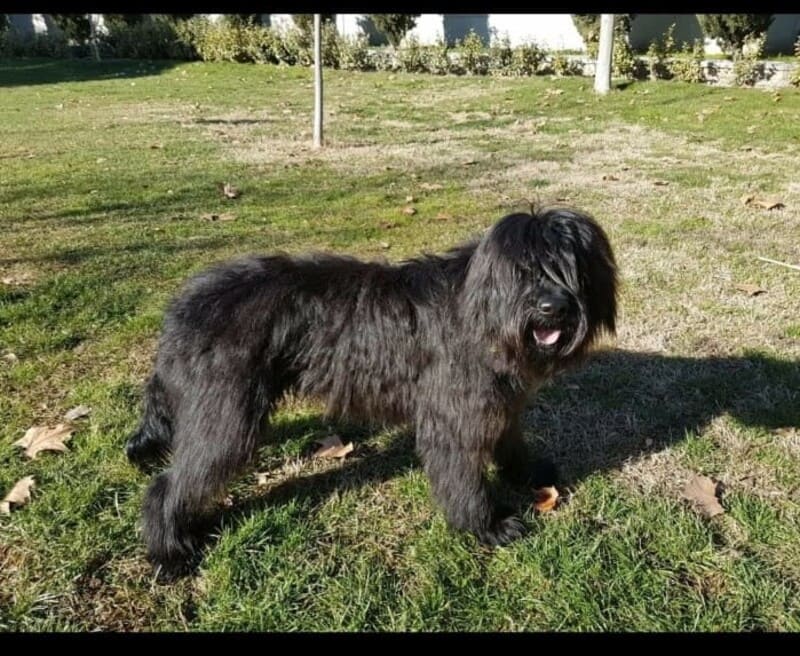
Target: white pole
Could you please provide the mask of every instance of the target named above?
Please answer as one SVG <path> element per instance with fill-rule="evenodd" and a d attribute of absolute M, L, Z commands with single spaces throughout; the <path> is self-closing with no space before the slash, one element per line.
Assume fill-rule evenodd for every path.
<path fill-rule="evenodd" d="M 313 140 L 313 146 L 319 149 L 322 145 L 322 96 L 323 90 L 321 44 L 321 14 L 314 14 L 314 72 L 315 90 Z"/>
<path fill-rule="evenodd" d="M 609 92 L 611 81 L 611 70 L 613 43 L 613 36 L 614 14 L 601 14 L 600 23 L 600 33 L 598 55 L 596 63 L 596 71 L 594 88 L 596 93 L 605 94 Z"/>
<path fill-rule="evenodd" d="M 96 61 L 100 62 L 100 57 L 97 39 L 97 23 L 99 18 L 97 14 L 89 14 L 90 36 L 89 40 L 91 49 L 94 55 Z"/>

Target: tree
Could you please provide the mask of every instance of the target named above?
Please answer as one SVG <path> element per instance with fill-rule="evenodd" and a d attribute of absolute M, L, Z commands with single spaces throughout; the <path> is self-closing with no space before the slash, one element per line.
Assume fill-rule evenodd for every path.
<path fill-rule="evenodd" d="M 117 27 L 124 27 L 136 25 L 142 23 L 147 16 L 144 14 L 103 14 L 103 20 L 106 27 L 110 31 Z"/>
<path fill-rule="evenodd" d="M 313 21 L 314 43 L 314 85 L 315 89 L 314 112 L 313 139 L 313 146 L 316 148 L 321 148 L 323 143 L 323 83 L 322 62 L 321 43 L 322 39 L 321 28 L 322 22 L 321 15 L 315 13 Z"/>
<path fill-rule="evenodd" d="M 602 14 L 600 22 L 600 32 L 598 46 L 598 54 L 596 64 L 596 71 L 594 87 L 595 91 L 600 94 L 605 94 L 610 90 L 611 74 L 612 50 L 614 37 L 613 33 L 615 20 L 614 14 Z"/>
<path fill-rule="evenodd" d="M 405 35 L 409 31 L 415 27 L 417 18 L 421 14 L 370 14 L 369 16 L 376 28 L 386 36 L 393 47 L 397 48 Z"/>
<path fill-rule="evenodd" d="M 51 14 L 54 22 L 64 33 L 67 38 L 82 44 L 88 40 L 91 34 L 91 26 L 88 14 Z"/>
<path fill-rule="evenodd" d="M 239 27 L 242 27 L 253 24 L 259 25 L 261 22 L 261 14 L 226 14 L 224 19 L 228 25 Z"/>
<path fill-rule="evenodd" d="M 6 14 L 0 14 L 0 32 L 7 30 L 10 24 L 9 20 Z"/>
<path fill-rule="evenodd" d="M 707 37 L 718 39 L 723 50 L 735 57 L 741 54 L 744 46 L 750 39 L 757 38 L 765 34 L 773 20 L 773 15 L 769 14 L 710 14 L 697 16 Z"/>
<path fill-rule="evenodd" d="M 572 14 L 573 23 L 586 44 L 588 54 L 592 57 L 596 57 L 599 45 L 600 31 L 600 14 Z M 615 39 L 623 39 L 627 42 L 631 27 L 632 21 L 636 14 L 615 14 L 614 27 L 614 35 Z"/>
<path fill-rule="evenodd" d="M 307 35 L 312 36 L 314 25 L 314 14 L 292 14 L 292 18 L 295 26 Z M 333 23 L 335 19 L 335 14 L 321 14 L 321 23 Z"/>

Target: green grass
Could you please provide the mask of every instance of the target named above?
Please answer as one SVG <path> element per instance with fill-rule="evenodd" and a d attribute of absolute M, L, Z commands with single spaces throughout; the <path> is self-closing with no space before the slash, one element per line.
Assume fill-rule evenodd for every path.
<path fill-rule="evenodd" d="M 128 630 L 551 630 L 686 631 L 800 630 L 800 437 L 800 332 L 796 313 L 800 273 L 758 261 L 760 255 L 797 265 L 800 91 L 783 90 L 777 103 L 771 93 L 668 82 L 640 82 L 596 99 L 589 79 L 501 79 L 325 71 L 327 149 L 311 151 L 311 71 L 267 66 L 26 60 L 0 63 L 0 355 L 13 352 L 18 361 L 0 361 L 0 493 L 26 474 L 37 478 L 32 502 L 0 520 L 0 630 Z M 147 477 L 130 467 L 121 451 L 127 433 L 134 427 L 165 304 L 189 273 L 242 252 L 332 250 L 392 260 L 448 247 L 480 231 L 520 202 L 562 198 L 595 214 L 611 236 L 623 278 L 617 345 L 541 391 L 526 414 L 526 438 L 561 467 L 566 502 L 548 516 L 532 516 L 525 495 L 513 496 L 532 531 L 507 549 L 488 550 L 449 530 L 433 505 L 408 432 L 328 422 L 316 404 L 290 401 L 275 415 L 272 440 L 259 453 L 258 472 L 270 472 L 266 487 L 248 473 L 231 488 L 232 505 L 205 555 L 198 578 L 157 586 L 145 561 L 137 521 Z M 92 406 L 91 417 L 79 421 L 68 452 L 27 461 L 13 444 L 31 425 L 52 424 L 79 402 Z M 725 483 L 725 516 L 705 521 L 679 496 L 683 483 L 694 471 Z M 344 463 L 320 464 L 307 458 L 315 439 L 333 430 L 357 445 Z M 779 195 L 787 209 L 768 212 L 740 202 L 744 194 Z M 236 201 L 225 200 L 216 188 L 230 181 L 244 192 Z M 757 284 L 768 291 L 754 298 L 736 289 L 736 283 Z M 204 214 L 233 212 L 234 221 L 206 221 Z M 403 214 L 408 194 L 415 196 L 416 216 Z"/>

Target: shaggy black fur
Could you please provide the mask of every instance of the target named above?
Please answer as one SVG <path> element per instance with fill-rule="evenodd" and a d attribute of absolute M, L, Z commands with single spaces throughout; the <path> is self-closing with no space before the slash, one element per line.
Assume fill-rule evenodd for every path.
<path fill-rule="evenodd" d="M 393 265 L 331 255 L 248 257 L 210 269 L 192 278 L 167 311 L 154 370 L 146 391 L 143 421 L 126 445 L 129 458 L 142 466 L 171 452 L 171 467 L 153 479 L 144 504 L 144 532 L 150 560 L 167 575 L 183 572 L 197 551 L 207 508 L 231 479 L 253 459 L 267 415 L 286 391 L 323 399 L 331 415 L 414 426 L 419 456 L 430 479 L 432 491 L 451 526 L 473 532 L 484 544 L 505 544 L 521 535 L 524 527 L 516 517 L 504 515 L 490 503 L 483 470 L 493 458 L 511 480 L 524 480 L 531 471 L 518 420 L 528 395 L 559 370 L 578 362 L 602 329 L 614 333 L 616 308 L 616 267 L 608 238 L 591 217 L 573 210 L 556 208 L 505 216 L 480 239 L 438 256 L 428 255 Z"/>

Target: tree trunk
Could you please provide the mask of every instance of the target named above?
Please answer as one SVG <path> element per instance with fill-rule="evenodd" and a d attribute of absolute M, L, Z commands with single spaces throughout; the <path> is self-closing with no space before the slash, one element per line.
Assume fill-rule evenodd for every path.
<path fill-rule="evenodd" d="M 314 113 L 313 140 L 313 147 L 320 148 L 323 142 L 322 115 L 323 108 L 322 99 L 323 88 L 322 73 L 321 32 L 321 14 L 314 14 L 314 84 L 315 90 Z"/>
<path fill-rule="evenodd" d="M 598 55 L 596 63 L 596 69 L 594 89 L 597 94 L 606 94 L 610 90 L 613 43 L 613 36 L 614 14 L 601 14 L 600 25 L 600 33 Z"/>

